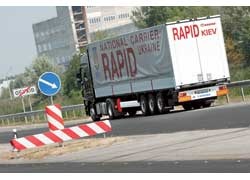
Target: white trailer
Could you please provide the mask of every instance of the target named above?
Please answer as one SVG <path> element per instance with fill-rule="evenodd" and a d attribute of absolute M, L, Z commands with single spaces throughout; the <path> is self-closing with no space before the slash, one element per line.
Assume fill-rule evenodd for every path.
<path fill-rule="evenodd" d="M 79 78 L 83 85 L 84 102 L 86 106 L 86 111 L 94 120 L 98 120 L 104 114 L 108 114 L 111 118 L 120 117 L 126 113 L 133 115 L 137 110 L 141 110 L 144 115 L 162 113 L 172 109 L 176 105 L 182 105 L 186 109 L 205 107 L 209 107 L 214 100 L 219 96 L 226 95 L 228 92 L 226 84 L 230 79 L 228 64 L 225 50 L 220 15 L 214 16 L 192 19 L 169 23 L 144 29 L 109 39 L 107 39 L 89 44 L 87 50 L 87 55 L 82 57 L 82 61 L 81 74 L 79 74 Z"/>

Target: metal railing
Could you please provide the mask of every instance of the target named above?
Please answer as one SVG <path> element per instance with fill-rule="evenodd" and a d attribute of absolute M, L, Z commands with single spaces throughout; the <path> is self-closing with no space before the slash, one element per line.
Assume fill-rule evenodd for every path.
<path fill-rule="evenodd" d="M 47 118 L 45 112 L 45 110 L 38 110 L 34 111 L 27 112 L 12 114 L 4 115 L 0 115 L 0 121 L 2 126 L 8 125 L 27 124 L 42 122 L 47 122 Z M 73 119 L 74 119 L 86 116 L 85 113 L 84 108 L 84 104 L 80 104 L 78 105 L 74 105 L 66 106 L 62 107 L 62 115 L 64 120 Z"/>
<path fill-rule="evenodd" d="M 250 87 L 250 80 L 244 80 L 242 81 L 238 81 L 232 82 L 228 84 L 227 83 L 228 88 L 231 88 L 240 87 L 242 100 L 245 101 L 246 101 L 244 89 L 244 87 Z M 230 96 L 229 98 L 230 91 L 229 93 L 226 97 L 227 99 L 227 103 L 230 103 Z"/>

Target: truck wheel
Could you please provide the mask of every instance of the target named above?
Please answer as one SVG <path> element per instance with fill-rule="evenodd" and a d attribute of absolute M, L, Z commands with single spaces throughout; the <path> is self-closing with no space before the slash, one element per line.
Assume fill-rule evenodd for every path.
<path fill-rule="evenodd" d="M 195 109 L 200 109 L 201 107 L 201 103 L 199 102 L 194 102 L 196 103 L 192 103 L 192 107 Z"/>
<path fill-rule="evenodd" d="M 113 107 L 112 102 L 108 101 L 107 104 L 107 111 L 109 116 L 109 120 L 110 118 L 111 120 L 115 118 L 114 111 Z"/>
<path fill-rule="evenodd" d="M 210 101 L 204 101 L 206 102 L 202 102 L 202 106 L 203 108 L 207 108 L 211 106 L 212 102 Z"/>
<path fill-rule="evenodd" d="M 164 111 L 165 105 L 165 103 L 162 93 L 158 93 L 156 97 L 156 100 L 157 108 L 159 112 L 160 113 L 164 113 L 165 109 Z"/>
<path fill-rule="evenodd" d="M 144 114 L 145 116 L 149 114 L 149 109 L 148 102 L 147 98 L 143 95 L 141 95 L 140 100 L 140 105 L 143 116 Z"/>
<path fill-rule="evenodd" d="M 157 113 L 157 106 L 155 96 L 153 94 L 149 94 L 148 97 L 148 102 L 150 114 L 153 115 Z"/>
<path fill-rule="evenodd" d="M 129 116 L 131 116 L 131 117 L 136 115 L 137 111 L 137 110 L 132 109 L 128 111 Z"/>
<path fill-rule="evenodd" d="M 90 115 L 93 121 L 100 121 L 100 116 L 97 115 L 95 110 L 92 106 L 90 109 Z"/>
<path fill-rule="evenodd" d="M 184 104 L 182 105 L 183 107 L 187 112 L 187 110 L 191 110 L 192 108 L 191 104 Z"/>

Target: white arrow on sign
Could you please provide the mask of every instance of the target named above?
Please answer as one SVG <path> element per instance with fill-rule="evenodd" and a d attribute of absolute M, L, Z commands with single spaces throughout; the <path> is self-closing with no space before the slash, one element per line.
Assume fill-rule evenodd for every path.
<path fill-rule="evenodd" d="M 56 89 L 57 87 L 57 86 L 54 82 L 53 84 L 45 80 L 40 78 L 39 81 L 40 82 L 41 82 L 49 86 L 53 89 Z"/>

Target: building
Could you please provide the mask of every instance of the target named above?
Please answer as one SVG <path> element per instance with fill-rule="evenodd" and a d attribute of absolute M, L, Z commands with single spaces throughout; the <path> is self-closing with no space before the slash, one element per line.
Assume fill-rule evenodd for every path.
<path fill-rule="evenodd" d="M 76 38 L 73 32 L 74 30 L 72 24 L 72 20 L 70 14 L 70 9 L 67 7 L 57 7 L 57 17 L 52 18 L 45 21 L 33 24 L 33 32 L 38 56 L 44 55 L 50 57 L 53 61 L 53 63 L 57 65 L 61 65 L 61 67 L 66 67 L 72 56 L 77 50 L 78 45 L 76 42 Z"/>
<path fill-rule="evenodd" d="M 95 40 L 95 33 L 98 31 L 105 31 L 114 36 L 135 30 L 136 28 L 132 22 L 131 18 L 134 7 L 108 7 L 86 6 L 87 7 L 75 6 L 69 7 L 63 6 L 65 7 L 56 7 L 57 17 L 52 18 L 32 25 L 38 57 L 44 55 L 50 57 L 55 65 L 58 65 L 65 69 L 68 65 L 71 58 L 80 48 L 85 47 L 89 43 Z"/>
<path fill-rule="evenodd" d="M 136 8 L 134 7 L 125 7 L 107 6 L 103 7 L 95 6 L 86 6 L 85 11 L 86 9 L 86 18 L 88 37 L 88 42 L 91 42 L 95 40 L 95 32 L 99 31 L 103 31 L 107 32 L 112 36 L 113 36 L 130 32 L 136 30 L 136 28 L 133 23 L 131 18 L 132 14 L 132 11 Z"/>

